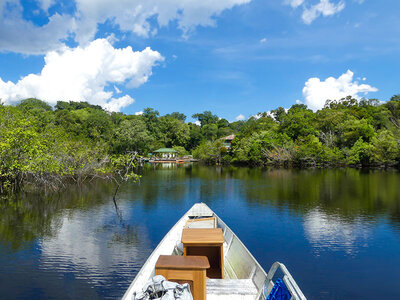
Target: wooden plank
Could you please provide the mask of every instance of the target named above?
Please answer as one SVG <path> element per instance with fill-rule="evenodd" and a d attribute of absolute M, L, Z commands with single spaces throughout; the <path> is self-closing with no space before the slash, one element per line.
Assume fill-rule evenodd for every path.
<path fill-rule="evenodd" d="M 210 267 L 209 261 L 206 256 L 187 256 L 165 255 L 160 255 L 156 263 L 155 268 L 181 269 L 206 269 Z"/>
<path fill-rule="evenodd" d="M 223 233 L 221 228 L 184 228 L 182 234 L 182 243 L 185 245 L 192 245 L 199 244 L 206 245 L 221 244 L 224 242 L 224 238 Z"/>
<path fill-rule="evenodd" d="M 224 258 L 223 247 L 221 244 L 220 249 L 220 268 L 221 278 L 223 279 L 225 278 L 224 273 Z"/>

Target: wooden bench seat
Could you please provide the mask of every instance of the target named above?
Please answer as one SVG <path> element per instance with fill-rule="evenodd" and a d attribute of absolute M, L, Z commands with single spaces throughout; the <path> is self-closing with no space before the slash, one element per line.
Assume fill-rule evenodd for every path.
<path fill-rule="evenodd" d="M 206 269 L 210 267 L 207 257 L 203 256 L 186 256 L 164 255 L 160 255 L 156 263 L 156 268 L 161 269 L 180 269 L 184 270 L 186 269 L 201 270 Z"/>
<path fill-rule="evenodd" d="M 204 256 L 187 256 L 165 255 L 160 255 L 155 266 L 155 274 L 164 276 L 169 281 L 180 283 L 189 283 L 194 300 L 206 300 L 206 271 L 210 266 L 208 258 Z"/>

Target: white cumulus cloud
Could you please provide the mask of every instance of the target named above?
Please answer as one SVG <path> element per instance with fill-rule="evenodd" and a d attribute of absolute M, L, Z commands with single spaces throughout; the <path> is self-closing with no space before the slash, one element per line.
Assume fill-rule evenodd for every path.
<path fill-rule="evenodd" d="M 42 9 L 43 10 L 47 12 L 50 7 L 55 4 L 56 0 L 38 0 L 36 1 L 40 3 L 39 4 Z"/>
<path fill-rule="evenodd" d="M 73 19 L 69 16 L 56 13 L 50 16 L 47 24 L 40 26 L 35 25 L 31 22 L 23 19 L 23 8 L 18 1 L 12 0 L 0 1 L 0 50 L 3 50 L 28 54 L 42 54 L 48 51 L 61 48 L 63 44 L 60 40 L 66 39 L 72 31 L 75 23 Z M 45 8 L 51 5 L 51 1 L 42 1 L 41 6 Z"/>
<path fill-rule="evenodd" d="M 119 49 L 113 47 L 107 39 L 97 39 L 85 47 L 65 48 L 61 51 L 54 51 L 47 53 L 44 59 L 45 64 L 40 74 L 30 74 L 22 78 L 16 83 L 10 81 L 4 82 L 0 77 L 0 98 L 7 104 L 13 104 L 25 98 L 34 97 L 44 100 L 53 105 L 59 100 L 87 101 L 93 104 L 100 105 L 108 110 L 117 111 L 135 101 L 128 95 L 122 95 L 116 99 L 113 94 L 119 90 L 113 87 L 117 85 L 123 85 L 129 87 L 136 87 L 146 82 L 152 73 L 152 68 L 164 59 L 159 52 L 147 48 L 142 51 L 133 51 L 131 47 Z"/>
<path fill-rule="evenodd" d="M 126 107 L 133 103 L 134 101 L 134 99 L 128 95 L 123 96 L 118 98 L 112 98 L 106 103 L 102 106 L 108 111 L 113 111 L 117 112 L 121 110 L 121 108 Z"/>
<path fill-rule="evenodd" d="M 236 121 L 240 121 L 245 120 L 245 116 L 243 114 L 239 114 L 235 119 Z"/>
<path fill-rule="evenodd" d="M 303 4 L 304 2 L 304 0 L 286 0 L 284 3 L 291 6 L 291 7 L 295 8 Z"/>
<path fill-rule="evenodd" d="M 192 30 L 197 26 L 214 26 L 216 21 L 212 18 L 218 15 L 223 11 L 238 5 L 249 3 L 252 0 L 217 0 L 219 1 L 205 0 L 201 1 L 195 0 L 165 0 L 161 1 L 157 0 L 122 0 L 118 1 L 112 0 L 76 0 L 79 26 L 77 28 L 78 40 L 82 41 L 89 40 L 93 37 L 97 30 L 97 24 L 110 20 L 123 31 L 130 31 L 142 36 L 147 36 L 157 30 L 149 20 L 155 18 L 159 27 L 166 26 L 172 21 L 176 21 L 178 27 L 186 34 Z"/>
<path fill-rule="evenodd" d="M 350 70 L 338 77 L 339 78 L 330 77 L 322 81 L 318 78 L 311 78 L 307 80 L 303 89 L 303 96 L 308 107 L 314 110 L 317 110 L 322 108 L 327 100 L 339 100 L 347 96 L 351 96 L 355 98 L 360 98 L 359 94 L 362 93 L 366 95 L 370 92 L 376 92 L 378 89 L 367 84 L 360 84 L 356 81 L 353 81 L 354 73 Z"/>
<path fill-rule="evenodd" d="M 329 1 L 331 0 L 321 0 L 317 3 L 312 5 L 309 4 L 309 1 L 303 0 L 284 0 L 283 4 L 289 5 L 295 9 L 301 6 L 302 10 L 303 10 L 302 15 L 302 19 L 305 24 L 310 24 L 317 18 L 321 16 L 330 16 L 340 12 L 345 8 L 345 2 L 341 0 L 341 1 L 336 4 Z M 361 1 L 357 0 L 355 1 Z"/>
<path fill-rule="evenodd" d="M 58 49 L 64 44 L 64 40 L 71 38 L 83 46 L 93 40 L 98 30 L 98 25 L 108 22 L 121 32 L 132 32 L 140 36 L 147 37 L 157 33 L 158 28 L 171 24 L 176 24 L 185 37 L 198 26 L 215 26 L 216 22 L 215 18 L 225 10 L 230 9 L 237 5 L 244 5 L 252 0 L 220 0 L 216 1 L 208 0 L 120 0 L 76 0 L 72 1 L 76 9 L 70 14 L 59 11 L 49 13 L 56 3 L 56 0 L 37 0 L 40 8 L 48 17 L 48 21 L 45 25 L 39 26 L 24 18 L 24 7 L 19 0 L 0 0 L 0 50 L 10 51 L 28 54 L 44 54 L 49 51 Z"/>
<path fill-rule="evenodd" d="M 333 3 L 328 0 L 320 0 L 320 2 L 314 5 L 313 5 L 309 8 L 304 9 L 302 16 L 302 19 L 305 24 L 310 24 L 317 18 L 322 15 L 323 16 L 330 16 L 335 14 L 341 11 L 345 8 L 345 3 L 342 1 L 336 4 Z"/>

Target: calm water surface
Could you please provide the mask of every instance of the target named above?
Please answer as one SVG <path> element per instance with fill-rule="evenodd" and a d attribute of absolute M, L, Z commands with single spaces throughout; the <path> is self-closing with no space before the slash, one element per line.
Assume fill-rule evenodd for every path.
<path fill-rule="evenodd" d="M 277 260 L 285 263 L 308 299 L 400 299 L 400 174 L 394 171 L 324 170 L 267 170 L 244 168 L 220 168 L 182 165 L 178 166 L 148 167 L 142 170 L 143 175 L 140 185 L 126 185 L 120 190 L 117 212 L 110 196 L 114 187 L 108 184 L 98 182 L 89 186 L 71 188 L 64 193 L 43 198 L 38 195 L 30 195 L 21 200 L 0 204 L 0 299 L 113 299 L 120 298 L 144 262 L 162 238 L 181 216 L 196 202 L 205 202 L 231 227 L 265 269 Z"/>

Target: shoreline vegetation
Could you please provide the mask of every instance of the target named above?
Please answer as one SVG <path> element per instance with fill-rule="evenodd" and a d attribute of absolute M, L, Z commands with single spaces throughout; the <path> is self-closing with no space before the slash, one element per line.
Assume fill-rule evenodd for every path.
<path fill-rule="evenodd" d="M 115 182 L 117 189 L 125 181 L 140 178 L 134 173 L 138 157 L 146 157 L 154 150 L 165 147 L 177 149 L 179 157 L 191 154 L 205 164 L 228 164 L 256 166 L 301 167 L 359 167 L 400 168 L 400 95 L 395 95 L 387 103 L 374 99 L 363 99 L 359 101 L 350 97 L 335 101 L 328 100 L 323 109 L 314 112 L 302 104 L 296 104 L 287 110 L 281 107 L 271 111 L 259 113 L 245 121 L 230 122 L 207 111 L 192 116 L 197 122 L 187 122 L 184 114 L 176 112 L 162 116 L 154 108 L 145 108 L 142 114 L 134 115 L 105 111 L 99 106 L 85 102 L 59 101 L 54 108 L 43 101 L 32 98 L 26 99 L 16 106 L 0 104 L 0 195 L 7 195 L 27 188 L 51 190 L 58 190 L 68 182 L 81 183 L 99 177 Z M 234 134 L 231 144 L 227 145 L 223 137 Z"/>

